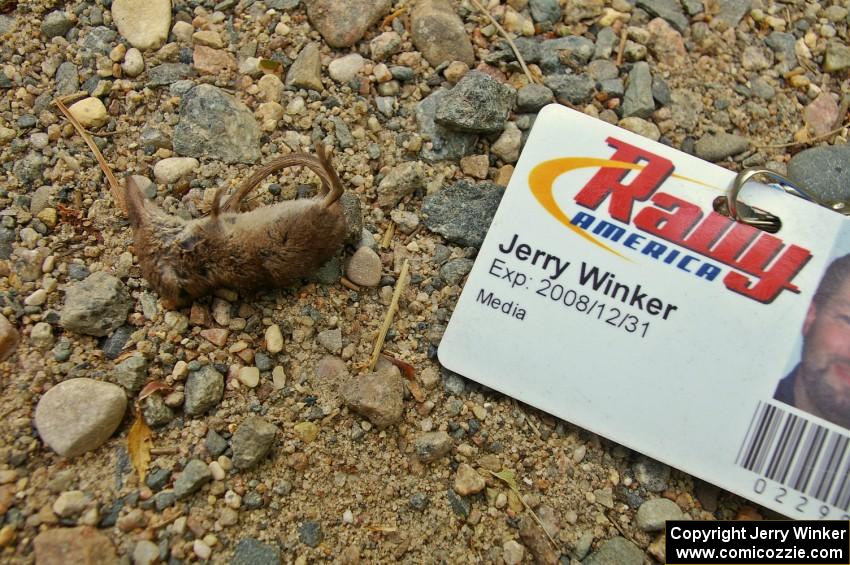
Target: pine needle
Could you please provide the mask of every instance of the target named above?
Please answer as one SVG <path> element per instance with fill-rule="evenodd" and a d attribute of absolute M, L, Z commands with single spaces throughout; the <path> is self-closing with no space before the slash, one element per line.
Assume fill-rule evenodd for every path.
<path fill-rule="evenodd" d="M 407 283 L 409 267 L 409 260 L 405 259 L 398 279 L 394 291 L 387 313 L 377 338 L 370 360 L 368 367 L 369 372 L 373 370 L 378 360 L 394 316 L 398 308 L 400 297 Z"/>
<path fill-rule="evenodd" d="M 76 94 L 68 97 L 57 98 L 54 103 L 83 139 L 94 155 L 109 184 L 114 200 L 126 217 L 127 209 L 123 191 L 106 160 L 93 140 L 91 136 L 75 117 L 70 112 L 63 102 L 66 100 L 78 98 L 80 94 Z"/>
<path fill-rule="evenodd" d="M 485 8 L 476 0 L 470 0 L 477 9 L 488 18 L 492 25 L 496 28 L 499 33 L 507 42 L 511 48 L 524 73 L 532 84 L 539 83 L 531 73 L 525 62 L 525 61 L 516 45 L 510 36 Z"/>

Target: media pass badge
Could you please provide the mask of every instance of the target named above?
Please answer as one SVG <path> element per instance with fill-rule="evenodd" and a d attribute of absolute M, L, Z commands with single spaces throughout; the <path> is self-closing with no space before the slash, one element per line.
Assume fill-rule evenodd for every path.
<path fill-rule="evenodd" d="M 439 347 L 440 362 L 449 369 L 791 517 L 850 519 L 850 223 L 841 215 L 765 185 L 749 182 L 741 193 L 743 201 L 780 217 L 781 229 L 772 235 L 714 212 L 735 177 L 732 172 L 563 107 L 552 105 L 541 110 Z"/>

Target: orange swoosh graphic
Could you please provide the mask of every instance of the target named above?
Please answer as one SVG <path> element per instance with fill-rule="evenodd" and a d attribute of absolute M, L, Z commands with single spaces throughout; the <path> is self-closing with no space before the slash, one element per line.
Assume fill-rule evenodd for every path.
<path fill-rule="evenodd" d="M 563 174 L 577 169 L 594 167 L 639 170 L 644 169 L 644 165 L 634 163 L 587 157 L 566 157 L 546 161 L 535 166 L 529 174 L 528 181 L 531 192 L 542 206 L 556 219 L 578 235 L 592 243 L 624 259 L 628 259 L 579 227 L 572 224 L 569 217 L 562 211 L 555 200 L 553 186 L 556 179 Z M 674 174 L 670 176 L 678 179 L 708 187 L 713 186 L 697 180 L 680 175 Z"/>

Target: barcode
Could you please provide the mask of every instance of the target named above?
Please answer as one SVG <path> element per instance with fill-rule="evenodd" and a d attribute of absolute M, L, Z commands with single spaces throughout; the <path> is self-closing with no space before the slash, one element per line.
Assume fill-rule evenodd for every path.
<path fill-rule="evenodd" d="M 850 505 L 850 437 L 834 431 L 768 403 L 760 402 L 757 408 L 739 452 L 736 463 L 746 469 L 828 504 L 846 511 Z"/>

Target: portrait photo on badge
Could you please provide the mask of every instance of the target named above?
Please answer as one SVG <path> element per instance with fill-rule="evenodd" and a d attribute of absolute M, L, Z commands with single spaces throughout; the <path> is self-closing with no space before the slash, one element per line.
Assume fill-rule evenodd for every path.
<path fill-rule="evenodd" d="M 836 256 L 828 263 L 808 306 L 800 331 L 799 342 L 789 362 L 789 370 L 778 382 L 773 395 L 774 399 L 850 430 L 850 251 L 850 245 L 836 246 L 845 253 Z"/>

